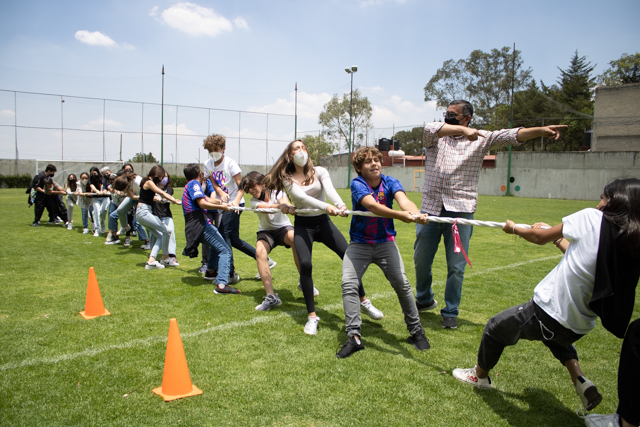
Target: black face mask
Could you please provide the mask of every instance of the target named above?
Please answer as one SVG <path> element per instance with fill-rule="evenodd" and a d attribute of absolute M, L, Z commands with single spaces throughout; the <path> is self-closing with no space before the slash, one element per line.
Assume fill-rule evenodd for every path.
<path fill-rule="evenodd" d="M 153 183 L 156 185 L 158 185 L 160 183 L 161 179 L 156 177 L 152 178 Z"/>
<path fill-rule="evenodd" d="M 454 117 L 445 117 L 444 120 L 446 124 L 453 125 L 460 125 L 460 123 L 458 119 Z"/>
<path fill-rule="evenodd" d="M 75 179 L 70 179 L 69 182 L 74 183 L 78 181 Z"/>

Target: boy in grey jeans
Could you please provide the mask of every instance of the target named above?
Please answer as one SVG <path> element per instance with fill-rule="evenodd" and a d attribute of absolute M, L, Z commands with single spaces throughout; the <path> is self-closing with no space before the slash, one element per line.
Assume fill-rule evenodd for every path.
<path fill-rule="evenodd" d="M 361 322 L 358 286 L 369 265 L 373 263 L 379 266 L 396 292 L 411 336 L 407 339 L 417 350 L 428 350 L 430 346 L 420 322 L 419 314 L 414 301 L 411 287 L 406 276 L 403 262 L 395 241 L 394 218 L 408 223 L 413 222 L 424 224 L 428 223 L 427 214 L 421 214 L 415 204 L 408 199 L 399 181 L 381 173 L 382 154 L 374 147 L 363 147 L 354 152 L 353 165 L 359 176 L 352 180 L 351 187 L 353 210 L 374 213 L 380 217 L 352 216 L 350 231 L 350 242 L 343 258 L 342 284 L 347 340 L 336 353 L 336 357 L 345 358 L 357 351 L 365 349 L 361 339 Z M 402 210 L 397 212 L 391 208 L 395 199 Z"/>

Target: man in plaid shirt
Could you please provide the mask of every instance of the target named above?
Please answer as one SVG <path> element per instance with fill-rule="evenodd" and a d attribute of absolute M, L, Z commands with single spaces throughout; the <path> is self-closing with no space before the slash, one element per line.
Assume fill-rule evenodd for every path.
<path fill-rule="evenodd" d="M 484 156 L 489 150 L 498 148 L 511 144 L 519 144 L 527 140 L 543 136 L 557 140 L 560 135 L 559 130 L 568 126 L 555 126 L 507 129 L 491 132 L 480 131 L 468 127 L 473 115 L 473 107 L 469 102 L 461 100 L 451 102 L 445 114 L 445 123 L 438 122 L 430 123 L 424 129 L 424 141 L 426 148 L 425 171 L 421 212 L 441 217 L 473 219 L 477 204 L 477 185 L 479 172 Z M 460 303 L 466 260 L 462 254 L 454 252 L 454 243 L 451 225 L 431 222 L 425 225 L 416 224 L 416 240 L 414 246 L 414 260 L 416 275 L 416 304 L 419 311 L 435 309 L 437 305 L 432 289 L 432 265 L 441 237 L 444 237 L 448 272 L 444 296 L 446 306 L 440 310 L 443 317 L 443 329 L 457 329 L 458 307 Z M 473 230 L 472 226 L 458 225 L 461 243 L 467 254 L 469 250 L 469 243 Z"/>

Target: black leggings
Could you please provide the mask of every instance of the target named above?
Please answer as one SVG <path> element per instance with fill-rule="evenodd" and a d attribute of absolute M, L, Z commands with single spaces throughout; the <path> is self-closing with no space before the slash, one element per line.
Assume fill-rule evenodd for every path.
<path fill-rule="evenodd" d="M 640 319 L 636 319 L 629 326 L 624 339 L 621 350 L 618 377 L 618 391 L 619 405 L 616 412 L 632 425 L 640 425 L 640 409 L 638 406 L 639 397 L 638 386 L 640 379 L 640 374 L 638 368 L 640 365 Z"/>
<path fill-rule="evenodd" d="M 308 313 L 315 312 L 315 307 L 313 293 L 312 264 L 312 248 L 314 241 L 321 242 L 343 259 L 346 249 L 348 245 L 346 239 L 332 222 L 326 214 L 307 217 L 301 216 L 296 216 L 294 224 L 294 242 L 300 265 L 300 282 Z M 366 295 L 361 282 L 359 285 L 359 296 L 363 297 Z"/>

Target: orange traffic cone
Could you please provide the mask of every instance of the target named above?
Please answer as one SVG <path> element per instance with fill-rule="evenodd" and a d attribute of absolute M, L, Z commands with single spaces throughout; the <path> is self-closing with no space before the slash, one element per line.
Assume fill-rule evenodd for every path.
<path fill-rule="evenodd" d="M 203 392 L 192 384 L 182 342 L 179 331 L 176 318 L 171 318 L 166 352 L 162 386 L 151 390 L 162 397 L 165 401 L 169 401 L 185 397 L 202 394 Z"/>
<path fill-rule="evenodd" d="M 92 319 L 101 316 L 110 315 L 111 313 L 105 309 L 99 288 L 95 272 L 93 267 L 90 267 L 87 289 L 85 307 L 85 311 L 79 313 L 86 319 Z"/>

